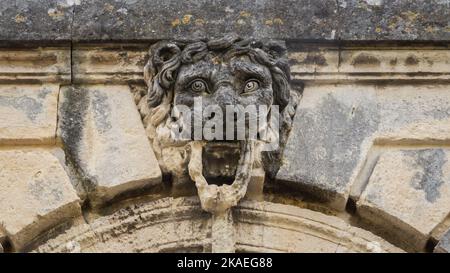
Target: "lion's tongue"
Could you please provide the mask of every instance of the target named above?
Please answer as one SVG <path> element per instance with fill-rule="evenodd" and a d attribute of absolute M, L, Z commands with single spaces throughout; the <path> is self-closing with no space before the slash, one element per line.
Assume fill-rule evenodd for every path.
<path fill-rule="evenodd" d="M 191 143 L 191 158 L 189 164 L 189 173 L 192 180 L 195 181 L 196 185 L 203 209 L 210 212 L 215 213 L 222 212 L 237 204 L 240 199 L 243 198 L 247 190 L 248 183 L 250 181 L 254 158 L 254 141 L 248 140 L 244 140 L 240 142 L 241 153 L 235 176 L 234 182 L 230 185 L 223 185 L 219 187 L 217 185 L 209 184 L 208 183 L 203 175 L 202 154 L 202 143 L 195 141 Z"/>

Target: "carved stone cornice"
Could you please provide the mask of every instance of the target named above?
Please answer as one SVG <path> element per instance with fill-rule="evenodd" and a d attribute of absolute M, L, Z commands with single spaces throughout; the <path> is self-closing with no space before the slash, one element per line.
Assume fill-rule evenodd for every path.
<path fill-rule="evenodd" d="M 387 82 L 413 81 L 418 82 L 422 81 L 429 82 L 450 82 L 450 49 L 446 47 L 422 47 L 418 48 L 410 47 L 363 47 L 359 46 L 341 47 L 333 45 L 313 44 L 304 44 L 293 48 L 288 48 L 288 54 L 292 77 L 293 81 L 334 83 L 343 82 L 376 82 L 380 81 Z M 148 56 L 147 52 L 148 44 L 104 45 L 93 45 L 75 46 L 72 53 L 73 71 L 73 81 L 77 83 L 143 83 L 142 70 Z"/>
<path fill-rule="evenodd" d="M 143 69 L 148 57 L 147 53 L 149 45 L 148 44 L 98 45 L 79 45 L 73 47 L 72 58 L 73 82 L 76 83 L 116 83 L 139 82 L 143 83 Z"/>
<path fill-rule="evenodd" d="M 4 48 L 0 49 L 0 84 L 17 82 L 24 83 L 70 83 L 71 79 L 71 55 L 70 47 L 63 46 L 61 47 L 48 47 L 26 48 L 17 49 L 13 48 Z"/>
<path fill-rule="evenodd" d="M 365 82 L 388 81 L 397 82 L 401 81 L 450 82 L 450 50 L 446 47 L 422 47 L 418 48 L 410 47 L 341 47 L 329 45 L 312 45 L 306 44 L 300 47 L 288 48 L 288 54 L 292 77 L 294 81 L 331 83 L 360 81 Z M 142 71 L 148 56 L 148 43 L 136 43 L 132 44 L 94 44 L 73 46 L 72 51 L 69 46 L 51 47 L 23 48 L 18 49 L 4 48 L 0 49 L 0 83 L 39 83 L 52 82 L 64 84 L 71 83 L 139 83 L 144 84 Z"/>
<path fill-rule="evenodd" d="M 352 47 L 344 47 L 312 45 L 307 45 L 300 48 L 290 50 L 289 57 L 293 79 L 297 80 L 333 83 L 355 81 L 393 81 L 397 82 L 402 81 L 450 81 L 450 49 L 446 47 L 363 47 L 358 46 Z"/>

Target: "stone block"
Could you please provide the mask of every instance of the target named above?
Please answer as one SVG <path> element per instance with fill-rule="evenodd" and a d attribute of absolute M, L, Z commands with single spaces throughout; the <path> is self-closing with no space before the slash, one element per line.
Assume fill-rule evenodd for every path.
<path fill-rule="evenodd" d="M 60 120 L 58 134 L 68 155 L 79 172 L 83 180 L 85 188 L 91 201 L 94 206 L 104 203 L 121 194 L 161 184 L 161 172 L 157 161 L 144 130 L 139 114 L 128 86 L 122 85 L 91 85 L 64 88 L 61 93 Z"/>
<path fill-rule="evenodd" d="M 431 145 L 442 144 L 449 139 L 445 127 L 450 119 L 450 93 L 445 85 L 361 85 L 345 84 L 334 84 L 307 85 L 300 101 L 289 138 L 287 142 L 282 165 L 276 177 L 279 183 L 285 183 L 302 193 L 311 195 L 322 202 L 329 202 L 335 209 L 344 210 L 352 186 L 365 163 L 369 152 L 375 143 L 412 144 Z M 413 130 L 424 125 L 427 130 Z"/>
<path fill-rule="evenodd" d="M 418 250 L 424 249 L 427 240 L 433 230 L 443 221 L 450 212 L 450 149 L 430 148 L 428 149 L 398 149 L 384 152 L 379 158 L 370 176 L 368 184 L 357 203 L 357 212 L 364 219 L 382 226 L 401 240 L 415 243 Z"/>
<path fill-rule="evenodd" d="M 57 105 L 59 85 L 53 84 L 47 84 L 43 85 L 0 85 L 0 144 L 54 144 L 56 137 L 57 111 Z"/>
<path fill-rule="evenodd" d="M 18 150 L 0 150 L 0 208 L 0 228 L 12 243 L 14 250 L 19 251 L 29 243 L 42 232 L 54 226 L 81 215 L 79 199 L 66 173 L 58 160 L 50 150 L 35 148 L 24 149 Z"/>

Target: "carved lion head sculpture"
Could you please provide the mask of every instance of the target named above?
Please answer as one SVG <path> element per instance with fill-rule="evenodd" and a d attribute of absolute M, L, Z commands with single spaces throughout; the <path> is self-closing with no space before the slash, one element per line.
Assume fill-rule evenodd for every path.
<path fill-rule="evenodd" d="M 149 51 L 149 59 L 144 70 L 144 79 L 149 88 L 138 104 L 149 137 L 163 172 L 172 175 L 174 183 L 195 183 L 203 208 L 211 212 L 223 211 L 234 205 L 245 195 L 249 181 L 259 173 L 273 175 L 278 169 L 285 140 L 290 129 L 298 97 L 295 91 L 290 89 L 290 73 L 284 44 L 276 41 L 243 40 L 230 35 L 221 39 L 192 41 L 165 41 L 154 44 Z M 244 107 L 256 105 L 256 116 L 244 115 L 244 126 L 248 131 L 239 139 L 234 132 L 231 134 L 239 140 L 226 138 L 226 129 L 215 128 L 220 123 L 224 126 L 233 122 L 233 127 L 237 131 L 237 115 L 216 114 L 221 111 L 226 112 L 228 107 L 238 105 Z M 277 127 L 270 122 L 265 126 L 258 127 L 256 137 L 250 139 L 248 132 L 250 126 L 258 121 L 270 121 L 276 120 Z M 199 127 L 204 128 L 212 124 L 214 139 L 209 139 L 196 133 L 195 129 Z M 190 131 L 187 138 L 174 138 L 174 128 Z M 263 148 L 268 140 L 279 142 L 277 148 L 268 151 Z M 178 106 L 193 110 L 191 115 L 181 117 L 180 112 L 175 110 Z M 220 110 L 212 114 L 210 108 Z M 274 120 L 276 105 L 278 114 Z M 264 130 L 266 138 L 261 137 Z M 201 114 L 196 113 L 200 108 Z"/>

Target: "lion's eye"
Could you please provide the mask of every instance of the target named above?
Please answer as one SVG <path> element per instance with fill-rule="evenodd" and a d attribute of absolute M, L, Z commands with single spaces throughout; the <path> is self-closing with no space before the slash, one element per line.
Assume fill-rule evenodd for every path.
<path fill-rule="evenodd" d="M 245 85 L 244 88 L 243 93 L 247 93 L 257 90 L 259 87 L 259 82 L 256 80 L 248 80 Z"/>
<path fill-rule="evenodd" d="M 207 92 L 207 87 L 206 83 L 202 80 L 195 80 L 191 83 L 190 87 L 192 91 L 201 93 L 202 92 Z"/>

